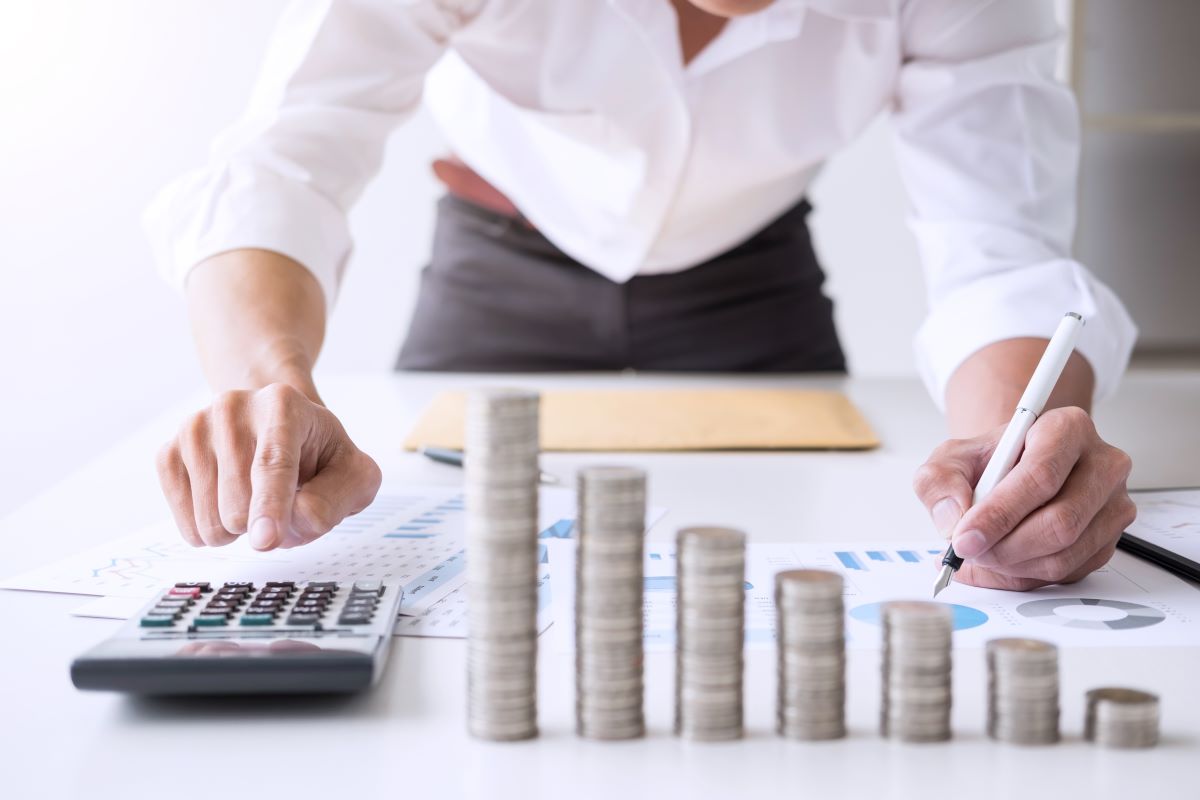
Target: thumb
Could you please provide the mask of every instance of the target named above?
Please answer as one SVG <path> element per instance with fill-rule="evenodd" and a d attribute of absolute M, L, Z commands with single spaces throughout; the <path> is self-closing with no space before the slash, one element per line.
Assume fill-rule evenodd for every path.
<path fill-rule="evenodd" d="M 292 526 L 294 537 L 285 542 L 285 546 L 293 546 L 309 542 L 325 534 L 345 518 L 363 510 L 373 501 L 381 484 L 382 474 L 376 462 L 363 452 L 349 446 L 327 461 L 316 475 L 302 485 L 296 494 L 292 510 Z"/>

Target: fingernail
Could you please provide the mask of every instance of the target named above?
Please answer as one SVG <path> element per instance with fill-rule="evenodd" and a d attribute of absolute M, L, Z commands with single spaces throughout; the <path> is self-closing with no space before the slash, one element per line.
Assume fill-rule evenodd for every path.
<path fill-rule="evenodd" d="M 960 534 L 953 539 L 952 545 L 955 552 L 959 557 L 970 558 L 977 556 L 987 549 L 987 540 L 979 530 L 970 530 Z"/>
<path fill-rule="evenodd" d="M 957 501 L 952 498 L 947 497 L 936 503 L 931 510 L 931 515 L 936 528 L 941 535 L 948 538 L 961 517 L 962 513 Z"/>
<path fill-rule="evenodd" d="M 250 531 L 250 543 L 256 550 L 268 550 L 276 544 L 277 536 L 277 527 L 274 521 L 268 517 L 260 517 L 253 524 Z"/>

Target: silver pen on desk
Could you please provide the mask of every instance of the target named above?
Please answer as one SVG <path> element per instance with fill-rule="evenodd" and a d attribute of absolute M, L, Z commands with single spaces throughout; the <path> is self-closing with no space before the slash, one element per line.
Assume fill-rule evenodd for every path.
<path fill-rule="evenodd" d="M 447 448 L 433 447 L 420 447 L 420 452 L 426 457 L 433 461 L 458 467 L 462 467 L 464 463 L 464 451 Z M 545 471 L 539 469 L 539 483 L 550 485 L 556 485 L 560 483 L 559 477 Z"/>

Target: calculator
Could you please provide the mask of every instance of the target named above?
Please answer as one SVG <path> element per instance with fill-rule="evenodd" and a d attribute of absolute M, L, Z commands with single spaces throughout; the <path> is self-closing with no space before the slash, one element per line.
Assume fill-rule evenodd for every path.
<path fill-rule="evenodd" d="M 340 582 L 326 581 L 209 582 L 181 582 L 164 589 L 117 633 L 72 661 L 70 673 L 75 687 L 86 690 L 110 690 L 151 695 L 342 693 L 362 690 L 374 684 L 383 672 L 403 591 L 393 580 Z"/>

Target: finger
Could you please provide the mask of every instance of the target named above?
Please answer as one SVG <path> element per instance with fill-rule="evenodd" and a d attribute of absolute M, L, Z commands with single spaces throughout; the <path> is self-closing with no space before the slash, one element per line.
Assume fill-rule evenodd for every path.
<path fill-rule="evenodd" d="M 306 435 L 301 423 L 295 420 L 295 401 L 286 390 L 276 390 L 264 396 L 265 403 L 261 411 L 255 412 L 260 421 L 258 438 L 250 472 L 252 494 L 249 513 L 251 545 L 257 550 L 270 550 L 277 546 L 291 527 L 291 511 L 298 484 L 301 447 Z"/>
<path fill-rule="evenodd" d="M 206 545 L 217 547 L 223 546 L 235 541 L 236 537 L 226 530 L 221 522 L 217 504 L 217 468 L 215 456 L 210 447 L 208 414 L 201 413 L 192 418 L 184 427 L 179 435 L 181 454 L 189 476 L 194 518 L 197 532 Z"/>
<path fill-rule="evenodd" d="M 314 477 L 303 485 L 297 493 L 293 507 L 292 528 L 297 540 L 294 544 L 307 543 L 326 533 L 345 518 L 363 510 L 373 501 L 381 483 L 381 472 L 373 459 L 356 449 L 348 447 L 336 453 Z"/>
<path fill-rule="evenodd" d="M 255 448 L 254 435 L 246 417 L 249 410 L 246 394 L 242 392 L 230 392 L 215 401 L 210 412 L 212 429 L 211 437 L 217 461 L 217 492 L 219 517 L 224 528 L 231 533 L 240 535 L 247 532 L 249 523 L 249 509 L 251 498 L 250 472 Z"/>
<path fill-rule="evenodd" d="M 183 539 L 193 547 L 202 547 L 204 543 L 196 529 L 190 487 L 190 480 L 177 443 L 173 441 L 160 450 L 156 459 L 156 467 L 161 487 L 177 527 Z"/>
<path fill-rule="evenodd" d="M 1048 412 L 1034 424 L 1027 435 L 1024 451 L 1016 466 L 1001 480 L 987 497 L 964 514 L 953 536 L 952 543 L 956 553 L 964 558 L 975 558 L 988 550 L 1009 534 L 1032 512 L 1048 502 L 1058 494 L 1081 456 L 1085 446 L 1095 435 L 1090 419 L 1082 409 L 1063 408 Z"/>
<path fill-rule="evenodd" d="M 1014 563 L 990 567 L 994 571 L 1013 577 L 1031 578 L 1048 583 L 1060 583 L 1091 572 L 1085 566 L 1094 562 L 1098 554 L 1114 549 L 1121 532 L 1131 523 L 1136 514 L 1136 507 L 1123 491 L 1119 496 L 1113 497 L 1101 510 L 1072 545 L 1055 553 Z"/>
<path fill-rule="evenodd" d="M 1110 498 L 1119 479 L 1107 466 L 1097 463 L 1097 459 L 1085 457 L 1081 459 L 1055 498 L 1029 515 L 1009 534 L 996 543 L 990 550 L 974 558 L 982 566 L 1001 568 L 1005 566 L 1053 555 L 1073 546 Z"/>
<path fill-rule="evenodd" d="M 995 443 L 994 438 L 981 438 L 968 440 L 950 440 L 939 446 L 916 472 L 913 481 L 913 489 L 928 511 L 936 529 L 945 537 L 949 537 L 966 509 L 970 507 L 974 485 Z"/>

